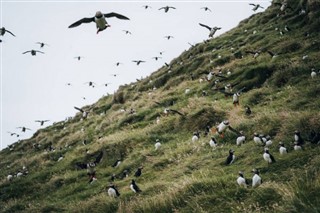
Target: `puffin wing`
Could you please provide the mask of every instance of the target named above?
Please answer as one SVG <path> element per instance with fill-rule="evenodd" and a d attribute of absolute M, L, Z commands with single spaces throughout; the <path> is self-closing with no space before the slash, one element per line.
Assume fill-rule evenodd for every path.
<path fill-rule="evenodd" d="M 36 52 L 38 52 L 44 54 L 44 52 L 36 50 Z"/>
<path fill-rule="evenodd" d="M 257 6 L 255 4 L 251 3 L 248 5 Z"/>
<path fill-rule="evenodd" d="M 15 35 L 11 32 L 8 30 L 5 31 L 7 32 L 13 36 L 15 37 Z"/>
<path fill-rule="evenodd" d="M 131 20 L 129 18 L 120 14 L 112 12 L 113 13 L 108 13 L 103 15 L 107 18 L 114 17 L 115 17 L 119 19 Z"/>
<path fill-rule="evenodd" d="M 68 28 L 73 28 L 78 26 L 82 24 L 83 23 L 87 23 L 94 22 L 95 18 L 94 20 L 94 17 L 90 18 L 85 18 L 81 19 L 78 21 L 70 25 Z"/>
<path fill-rule="evenodd" d="M 170 111 L 178 114 L 182 116 L 183 116 L 185 115 L 180 112 L 179 111 L 170 109 Z"/>
<path fill-rule="evenodd" d="M 199 25 L 208 29 L 211 30 L 211 27 L 208 26 L 203 24 L 199 23 Z"/>
<path fill-rule="evenodd" d="M 81 109 L 77 107 L 74 107 L 75 109 L 83 113 L 84 111 Z"/>
<path fill-rule="evenodd" d="M 32 51 L 26 51 L 21 54 L 25 54 Z"/>

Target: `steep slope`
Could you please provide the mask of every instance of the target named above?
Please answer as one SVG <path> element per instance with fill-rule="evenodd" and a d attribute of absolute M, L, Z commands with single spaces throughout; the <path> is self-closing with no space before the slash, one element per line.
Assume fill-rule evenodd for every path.
<path fill-rule="evenodd" d="M 1 150 L 0 199 L 1 212 L 166 212 L 320 212 L 320 146 L 310 142 L 310 131 L 320 132 L 320 73 L 312 79 L 310 75 L 312 67 L 318 72 L 320 65 L 319 56 L 320 3 L 315 0 L 289 0 L 288 3 L 293 9 L 279 15 L 280 6 L 273 4 L 263 13 L 258 13 L 243 21 L 235 28 L 219 37 L 192 47 L 170 62 L 170 68 L 165 66 L 155 72 L 149 77 L 130 85 L 124 85 L 113 95 L 102 97 L 96 104 L 82 108 L 89 111 L 88 117 L 84 119 L 80 113 L 66 121 L 58 122 L 51 126 L 36 132 L 32 138 L 15 143 L 13 147 Z M 211 131 L 207 137 L 203 133 L 207 125 L 213 127 L 227 118 L 234 129 L 244 131 L 247 141 L 243 146 L 236 146 L 237 134 L 227 130 L 222 137 Z M 273 144 L 268 148 L 277 161 L 272 164 L 267 164 L 262 157 L 264 148 L 253 143 L 253 132 L 263 133 L 271 136 Z M 263 181 L 262 185 L 256 188 L 247 188 L 239 187 L 236 182 L 239 170 L 243 171 L 249 180 L 252 176 L 250 172 L 254 168 L 258 168 Z M 101 150 L 104 158 L 95 167 L 97 180 L 90 185 L 86 170 L 76 168 L 76 163 L 86 163 L 95 161 Z M 229 84 L 235 84 L 233 91 L 246 87 L 240 97 L 240 106 L 233 106 L 231 97 L 227 97 L 217 89 Z M 306 141 L 302 151 L 293 151 L 294 131 L 299 130 Z M 112 174 L 116 175 L 115 183 L 121 194 L 119 198 L 108 197 L 107 190 Z M 7 175 L 17 173 L 24 165 L 29 170 L 27 175 L 7 182 Z M 202 80 L 212 68 L 216 72 L 221 69 L 225 78 L 215 77 L 210 82 Z M 232 165 L 224 165 L 230 148 L 235 150 L 236 160 Z M 138 196 L 130 190 L 131 179 L 135 179 L 142 191 Z M 279 141 L 283 141 L 290 152 L 282 157 L 278 150 Z M 201 131 L 201 139 L 191 144 L 192 133 L 197 130 Z M 213 150 L 209 145 L 210 136 L 215 136 L 219 145 Z M 166 116 L 163 112 L 166 107 L 181 112 L 184 116 L 174 113 Z M 143 165 L 142 176 L 134 177 L 135 170 Z M 244 111 L 244 106 L 251 106 L 252 114 L 248 117 Z M 154 145 L 158 138 L 162 145 L 159 150 L 155 150 Z M 111 167 L 118 158 L 123 162 L 115 168 Z M 255 59 L 249 51 L 261 51 Z M 129 171 L 129 177 L 122 178 L 124 169 Z M 266 51 L 271 51 L 280 55 L 273 58 Z M 45 151 L 50 147 L 54 147 L 56 151 Z M 301 9 L 306 9 L 305 15 L 300 13 Z M 160 116 L 160 123 L 156 123 L 156 118 Z M 290 31 L 285 31 L 285 26 L 290 27 Z M 65 157 L 58 163 L 59 156 Z M 130 109 L 134 109 L 136 113 L 130 113 Z M 215 86 L 216 79 L 221 79 Z M 209 95 L 202 95 L 205 90 Z"/>

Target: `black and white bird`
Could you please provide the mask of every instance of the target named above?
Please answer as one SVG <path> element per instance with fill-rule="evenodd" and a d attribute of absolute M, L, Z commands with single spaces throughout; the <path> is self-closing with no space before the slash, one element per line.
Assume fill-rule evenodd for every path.
<path fill-rule="evenodd" d="M 155 151 L 156 150 L 160 149 L 161 145 L 160 140 L 158 139 L 156 139 L 155 147 Z"/>
<path fill-rule="evenodd" d="M 40 45 L 40 48 L 43 48 L 45 46 L 50 46 L 48 44 L 41 42 L 37 42 L 35 43 Z"/>
<path fill-rule="evenodd" d="M 43 126 L 45 122 L 51 121 L 49 120 L 35 120 L 35 122 L 39 122 L 41 126 Z"/>
<path fill-rule="evenodd" d="M 254 59 L 258 59 L 256 58 L 260 55 L 261 51 L 262 50 L 258 50 L 256 51 L 246 51 L 244 52 L 252 54 Z"/>
<path fill-rule="evenodd" d="M 215 138 L 213 137 L 212 136 L 209 142 L 209 144 L 212 148 L 216 148 L 217 146 L 217 142 Z"/>
<path fill-rule="evenodd" d="M 265 147 L 270 147 L 272 145 L 272 141 L 270 135 L 267 135 L 265 138 L 266 140 L 264 144 L 265 144 Z"/>
<path fill-rule="evenodd" d="M 247 116 L 251 115 L 252 112 L 250 107 L 249 106 L 245 106 L 245 113 Z"/>
<path fill-rule="evenodd" d="M 299 151 L 302 150 L 302 146 L 300 145 L 299 144 L 296 140 L 294 143 L 294 149 L 295 151 Z"/>
<path fill-rule="evenodd" d="M 26 130 L 32 130 L 26 127 L 18 127 L 16 128 L 20 128 L 22 132 L 26 132 Z"/>
<path fill-rule="evenodd" d="M 253 9 L 251 10 L 256 11 L 260 8 L 263 9 L 265 8 L 259 5 L 261 4 L 256 4 L 250 3 L 249 5 L 253 6 Z"/>
<path fill-rule="evenodd" d="M 199 140 L 200 136 L 200 134 L 197 130 L 196 132 L 194 132 L 191 140 L 192 142 L 193 143 Z"/>
<path fill-rule="evenodd" d="M 4 36 L 6 32 L 10 34 L 15 37 L 15 36 L 12 32 L 8 30 L 4 27 L 0 28 L 0 35 L 3 36 Z"/>
<path fill-rule="evenodd" d="M 111 197 L 115 198 L 120 196 L 120 194 L 116 187 L 115 188 L 114 184 L 110 184 L 108 190 L 108 195 Z"/>
<path fill-rule="evenodd" d="M 140 177 L 142 175 L 142 171 L 143 167 L 142 166 L 138 168 L 134 175 L 136 177 Z"/>
<path fill-rule="evenodd" d="M 244 177 L 244 173 L 241 171 L 239 171 L 238 175 L 239 173 L 239 175 L 237 179 L 237 182 L 239 186 L 242 186 L 246 188 L 248 186 L 248 182 Z"/>
<path fill-rule="evenodd" d="M 86 84 L 90 85 L 88 86 L 94 88 L 96 84 L 97 83 L 95 83 L 91 81 L 83 83 Z"/>
<path fill-rule="evenodd" d="M 244 136 L 243 131 L 240 131 L 240 136 L 239 134 L 236 140 L 236 144 L 237 146 L 241 146 L 243 143 L 244 145 L 244 143 L 246 139 L 245 134 Z"/>
<path fill-rule="evenodd" d="M 147 61 L 139 60 L 133 60 L 132 62 L 136 63 L 136 65 L 140 65 L 140 63 L 145 63 Z"/>
<path fill-rule="evenodd" d="M 157 57 L 152 57 L 153 60 L 154 58 L 157 62 L 157 60 L 162 58 L 163 57 L 155 56 Z"/>
<path fill-rule="evenodd" d="M 137 193 L 142 192 L 138 186 L 136 185 L 135 180 L 132 179 L 130 186 L 130 189 L 135 193 Z"/>
<path fill-rule="evenodd" d="M 173 36 L 170 35 L 163 37 L 168 39 L 166 40 L 171 40 L 169 39 L 174 38 Z"/>
<path fill-rule="evenodd" d="M 264 145 L 264 143 L 262 139 L 259 135 L 259 134 L 255 132 L 254 134 L 253 141 L 258 145 Z"/>
<path fill-rule="evenodd" d="M 75 59 L 80 60 L 85 57 L 81 56 L 77 56 L 75 57 L 73 58 Z"/>
<path fill-rule="evenodd" d="M 124 34 L 131 34 L 129 35 L 133 34 L 131 32 L 127 30 L 122 30 L 126 33 Z"/>
<path fill-rule="evenodd" d="M 312 68 L 311 73 L 311 77 L 312 79 L 316 77 L 317 75 L 315 68 Z"/>
<path fill-rule="evenodd" d="M 279 147 L 280 145 L 279 149 L 280 155 L 283 155 L 288 153 L 286 148 L 285 147 L 283 142 L 279 142 Z"/>
<path fill-rule="evenodd" d="M 206 7 L 203 7 L 199 9 L 204 9 L 202 10 L 207 11 L 212 12 L 210 8 Z"/>
<path fill-rule="evenodd" d="M 226 160 L 226 165 L 231 165 L 234 161 L 235 159 L 234 150 L 230 149 L 229 152 L 229 154 Z"/>
<path fill-rule="evenodd" d="M 298 145 L 301 146 L 304 144 L 304 140 L 301 136 L 300 131 L 296 130 L 294 136 L 294 141 L 297 142 Z"/>
<path fill-rule="evenodd" d="M 223 29 L 220 27 L 215 27 L 217 26 L 213 27 L 210 27 L 206 25 L 199 23 L 199 25 L 206 28 L 210 31 L 209 36 L 209 37 L 213 37 L 217 30 Z"/>
<path fill-rule="evenodd" d="M 74 106 L 74 110 L 75 109 L 81 112 L 82 114 L 82 118 L 85 118 L 83 119 L 87 118 L 89 111 L 84 110 L 78 107 Z"/>
<path fill-rule="evenodd" d="M 129 18 L 125 16 L 114 12 L 108 13 L 103 14 L 101 11 L 97 11 L 94 17 L 87 18 L 83 18 L 74 23 L 69 26 L 69 28 L 73 28 L 78 26 L 84 23 L 88 23 L 95 22 L 96 24 L 97 30 L 97 34 L 101 31 L 105 30 L 106 28 L 111 27 L 106 20 L 106 18 L 116 17 L 116 18 L 124 20 L 129 20 Z"/>
<path fill-rule="evenodd" d="M 19 137 L 20 135 L 16 133 L 12 132 L 7 132 L 11 135 L 9 136 L 14 136 Z"/>
<path fill-rule="evenodd" d="M 169 6 L 164 6 L 166 7 L 162 7 L 158 9 L 161 10 L 163 9 L 166 14 L 169 10 L 170 9 L 177 9 L 175 7 Z"/>
<path fill-rule="evenodd" d="M 142 7 L 146 9 L 151 8 L 153 8 L 151 6 L 147 5 L 143 5 Z"/>
<path fill-rule="evenodd" d="M 28 50 L 30 51 L 26 51 L 21 54 L 25 54 L 30 52 L 32 56 L 36 56 L 36 53 L 40 53 L 44 54 L 44 52 L 36 50 Z"/>
<path fill-rule="evenodd" d="M 252 178 L 252 187 L 254 188 L 260 186 L 262 183 L 262 179 L 259 174 L 259 170 L 257 169 L 253 169 L 252 171 L 254 174 Z"/>
<path fill-rule="evenodd" d="M 117 159 L 115 163 L 114 161 L 114 164 L 111 166 L 114 168 L 118 167 L 121 163 L 121 159 Z"/>
<path fill-rule="evenodd" d="M 267 148 L 266 147 L 263 155 L 264 160 L 268 162 L 268 164 L 276 162 L 274 157 L 269 153 L 269 149 Z"/>

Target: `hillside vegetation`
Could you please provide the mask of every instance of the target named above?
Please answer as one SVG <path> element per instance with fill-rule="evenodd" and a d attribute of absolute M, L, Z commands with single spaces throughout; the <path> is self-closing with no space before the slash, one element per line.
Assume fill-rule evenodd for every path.
<path fill-rule="evenodd" d="M 311 143 L 310 131 L 320 132 L 320 53 L 320 2 L 316 0 L 288 0 L 288 4 L 294 9 L 278 16 L 280 6 L 273 4 L 265 12 L 255 14 L 239 23 L 237 27 L 218 37 L 194 46 L 170 62 L 170 67 L 164 66 L 146 78 L 129 85 L 121 86 L 115 94 L 103 97 L 96 103 L 82 109 L 90 111 L 86 119 L 79 113 L 70 119 L 37 131 L 32 138 L 18 142 L 0 152 L 0 212 L 271 212 L 320 212 L 320 144 Z M 206 126 L 214 127 L 224 120 L 229 120 L 231 126 L 238 131 L 242 130 L 247 139 L 241 147 L 236 145 L 237 134 L 227 129 L 223 136 L 211 131 L 208 136 L 204 136 Z M 271 136 L 273 143 L 269 148 L 277 162 L 270 164 L 263 160 L 264 147 L 255 144 L 252 137 L 255 132 Z M 253 168 L 259 169 L 263 182 L 258 188 L 237 186 L 238 171 L 243 171 L 246 178 L 251 180 Z M 75 164 L 93 162 L 102 150 L 103 158 L 95 167 L 97 180 L 90 184 L 86 169 L 78 169 Z M 234 83 L 233 92 L 245 87 L 240 96 L 240 106 L 233 106 L 232 97 L 227 97 L 217 89 Z M 293 150 L 294 130 L 300 131 L 306 143 L 300 151 Z M 114 182 L 121 195 L 117 198 L 108 197 L 107 191 L 112 174 L 117 175 Z M 204 73 L 213 70 L 217 73 L 219 69 L 226 78 L 215 77 L 209 82 L 200 80 L 208 75 Z M 24 165 L 29 173 L 8 182 L 7 176 L 21 171 Z M 224 165 L 230 149 L 235 150 L 236 159 L 232 165 Z M 133 178 L 142 190 L 139 194 L 132 193 L 129 186 Z M 279 155 L 279 141 L 284 143 L 289 151 L 287 155 Z M 218 140 L 218 146 L 214 149 L 208 145 L 212 135 Z M 192 144 L 191 139 L 194 132 L 200 130 L 201 138 Z M 166 107 L 184 114 L 170 113 L 166 116 L 163 112 Z M 143 165 L 142 176 L 134 177 L 135 170 Z M 245 115 L 245 106 L 250 106 L 252 115 Z M 156 151 L 154 145 L 158 138 L 162 146 Z M 256 59 L 248 51 L 261 51 Z M 118 158 L 123 162 L 117 167 L 111 167 Z M 311 68 L 316 70 L 318 76 L 311 78 Z M 278 53 L 277 57 L 272 58 L 267 51 Z M 123 170 L 128 170 L 128 177 L 122 178 Z M 52 145 L 56 151 L 44 151 Z M 292 30 L 286 32 L 285 25 Z M 214 86 L 215 79 L 221 80 Z M 63 159 L 57 162 L 61 154 Z M 160 116 L 160 123 L 155 121 Z M 302 8 L 307 12 L 301 14 Z M 131 114 L 130 109 L 137 111 Z"/>

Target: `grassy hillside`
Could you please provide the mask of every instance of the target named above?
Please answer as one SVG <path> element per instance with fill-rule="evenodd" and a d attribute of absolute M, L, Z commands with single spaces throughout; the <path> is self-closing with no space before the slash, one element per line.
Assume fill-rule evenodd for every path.
<path fill-rule="evenodd" d="M 58 122 L 44 129 L 37 131 L 32 138 L 15 143 L 13 147 L 0 151 L 0 212 L 7 212 L 274 212 L 320 212 L 320 146 L 309 141 L 310 131 L 320 132 L 320 73 L 313 79 L 310 75 L 312 67 L 318 72 L 320 65 L 320 42 L 319 38 L 320 20 L 320 3 L 316 0 L 288 0 L 292 9 L 278 16 L 280 6 L 272 5 L 264 13 L 258 13 L 243 21 L 235 28 L 224 34 L 207 42 L 195 45 L 170 62 L 170 68 L 164 66 L 149 77 L 130 85 L 121 86 L 115 94 L 103 97 L 96 104 L 82 108 L 90 111 L 86 119 L 79 113 L 67 121 Z M 247 141 L 243 146 L 236 146 L 237 135 L 228 129 L 222 138 L 211 131 L 207 137 L 203 133 L 207 125 L 213 127 L 227 118 L 234 129 L 244 131 Z M 269 149 L 277 161 L 272 164 L 266 163 L 262 157 L 264 148 L 253 143 L 253 132 L 263 133 L 271 136 L 273 143 Z M 244 171 L 246 178 L 251 180 L 253 168 L 258 168 L 263 181 L 262 185 L 256 188 L 239 187 L 236 182 L 239 170 Z M 104 159 L 95 167 L 97 180 L 90 185 L 86 170 L 77 169 L 75 165 L 79 162 L 93 162 L 102 150 Z M 231 97 L 227 98 L 215 88 L 223 87 L 228 83 L 235 84 L 233 91 L 246 87 L 240 97 L 240 106 L 233 106 Z M 114 182 L 121 194 L 118 198 L 109 198 L 107 191 L 112 173 L 117 176 Z M 301 151 L 293 151 L 294 131 L 299 130 L 306 142 Z M 210 81 L 199 82 L 212 68 L 216 73 L 220 68 L 227 79 L 217 77 Z M 7 175 L 17 173 L 24 165 L 28 170 L 28 175 L 8 181 Z M 230 149 L 234 149 L 236 158 L 232 165 L 224 165 Z M 132 178 L 143 191 L 139 194 L 134 194 L 129 187 Z M 278 144 L 282 140 L 289 151 L 288 155 L 280 156 Z M 192 133 L 198 130 L 202 133 L 199 141 L 191 143 Z M 219 146 L 213 150 L 209 145 L 210 136 L 215 136 Z M 164 115 L 165 106 L 178 111 L 185 115 L 174 114 Z M 136 178 L 134 174 L 138 166 L 143 166 L 142 175 Z M 154 145 L 157 138 L 163 144 L 159 150 L 155 150 Z M 123 162 L 116 169 L 111 166 L 118 158 Z M 253 114 L 246 116 L 244 106 L 250 106 Z M 256 59 L 248 51 L 261 51 Z M 129 177 L 121 178 L 124 169 L 129 171 Z M 44 152 L 51 145 L 55 148 L 55 152 Z M 273 58 L 266 51 L 271 51 L 280 55 Z M 216 78 L 221 79 L 217 86 L 213 84 Z M 298 13 L 305 8 L 306 14 Z M 129 113 L 131 108 L 135 110 L 134 114 Z M 206 96 L 201 95 L 203 91 L 208 92 Z M 157 125 L 156 120 L 159 115 L 160 121 Z M 285 31 L 286 25 L 292 30 Z M 65 157 L 58 162 L 60 155 Z"/>

